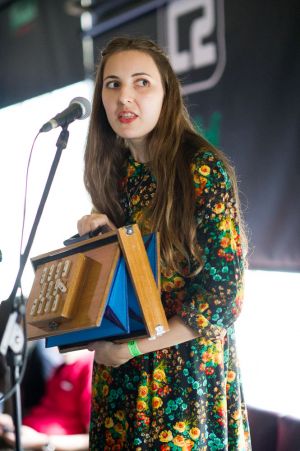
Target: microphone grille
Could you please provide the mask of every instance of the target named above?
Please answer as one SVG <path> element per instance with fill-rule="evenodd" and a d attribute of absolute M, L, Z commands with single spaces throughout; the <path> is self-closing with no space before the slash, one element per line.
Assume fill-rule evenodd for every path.
<path fill-rule="evenodd" d="M 81 119 L 85 119 L 90 116 L 91 112 L 91 106 L 90 101 L 83 97 L 75 97 L 75 98 L 71 100 L 70 105 L 75 104 L 79 104 L 82 110 L 82 115 L 77 119 L 83 120 Z"/>

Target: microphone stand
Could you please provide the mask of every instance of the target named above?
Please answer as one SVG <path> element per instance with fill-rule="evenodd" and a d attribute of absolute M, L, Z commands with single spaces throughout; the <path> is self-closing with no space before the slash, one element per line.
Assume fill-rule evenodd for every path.
<path fill-rule="evenodd" d="M 21 278 L 32 246 L 39 222 L 53 181 L 63 149 L 67 146 L 69 135 L 68 127 L 69 123 L 67 121 L 63 126 L 56 144 L 57 149 L 40 202 L 30 234 L 24 251 L 20 258 L 20 264 L 14 286 L 8 299 L 0 303 L 0 352 L 6 359 L 7 363 L 11 370 L 11 381 L 12 387 L 15 387 L 15 392 L 13 396 L 13 416 L 15 428 L 16 451 L 22 451 L 20 434 L 21 428 L 21 399 L 19 378 L 23 364 L 23 352 L 25 340 L 24 335 L 24 330 L 26 333 L 25 312 L 25 306 L 21 299 L 17 297 L 17 292 L 21 285 Z"/>

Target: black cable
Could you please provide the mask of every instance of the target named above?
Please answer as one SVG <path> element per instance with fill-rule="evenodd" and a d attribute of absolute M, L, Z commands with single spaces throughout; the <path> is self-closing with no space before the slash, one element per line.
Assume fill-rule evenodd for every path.
<path fill-rule="evenodd" d="M 27 165 L 25 183 L 25 190 L 23 206 L 23 216 L 21 233 L 20 248 L 20 260 L 22 256 L 22 249 L 24 236 L 24 232 L 26 216 L 27 200 L 28 180 L 29 171 L 33 149 L 40 132 L 38 132 L 34 139 L 31 147 Z"/>

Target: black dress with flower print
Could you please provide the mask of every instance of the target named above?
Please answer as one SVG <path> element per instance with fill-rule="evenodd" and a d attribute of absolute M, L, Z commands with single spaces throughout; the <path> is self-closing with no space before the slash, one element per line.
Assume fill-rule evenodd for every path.
<path fill-rule="evenodd" d="M 93 375 L 93 396 L 90 435 L 90 449 L 94 451 L 130 450 L 141 451 L 155 450 L 159 451 L 176 450 L 232 450 L 251 451 L 249 428 L 243 396 L 235 344 L 234 323 L 241 309 L 243 293 L 243 263 L 236 209 L 230 180 L 222 163 L 211 152 L 203 151 L 194 156 L 191 168 L 196 197 L 197 239 L 204 252 L 204 266 L 201 272 L 191 279 L 165 269 L 161 275 L 162 300 L 167 316 L 179 315 L 186 324 L 200 333 L 200 337 L 185 343 L 134 358 L 118 368 L 110 368 L 95 364 Z M 137 222 L 144 233 L 150 230 L 144 213 L 155 192 L 156 184 L 147 165 L 135 161 L 129 157 L 126 177 L 122 180 L 123 192 L 122 202 L 127 218 L 127 223 Z"/>

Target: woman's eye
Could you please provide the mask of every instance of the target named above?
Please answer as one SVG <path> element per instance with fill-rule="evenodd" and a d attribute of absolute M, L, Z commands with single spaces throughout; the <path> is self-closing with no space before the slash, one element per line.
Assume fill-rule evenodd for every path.
<path fill-rule="evenodd" d="M 137 80 L 137 85 L 143 87 L 149 86 L 150 84 L 150 82 L 148 80 L 144 79 L 139 79 L 141 80 Z"/>
<path fill-rule="evenodd" d="M 111 89 L 119 87 L 119 82 L 114 80 L 112 81 L 107 82 L 106 87 Z"/>

